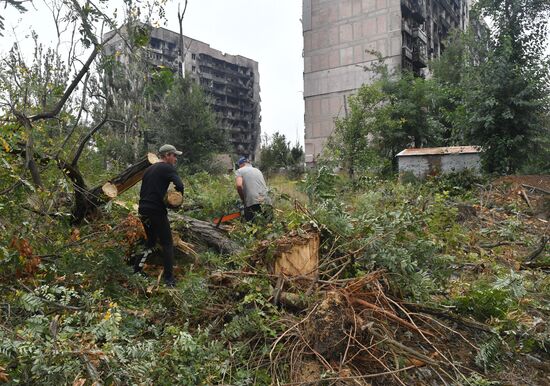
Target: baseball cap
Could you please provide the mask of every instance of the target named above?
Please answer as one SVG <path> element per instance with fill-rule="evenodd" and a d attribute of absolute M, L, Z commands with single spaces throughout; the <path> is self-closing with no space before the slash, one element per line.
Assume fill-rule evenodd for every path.
<path fill-rule="evenodd" d="M 239 166 L 243 164 L 243 163 L 247 163 L 249 162 L 248 158 L 243 156 L 243 157 L 240 158 L 237 163 Z"/>
<path fill-rule="evenodd" d="M 173 153 L 177 155 L 181 155 L 182 153 L 182 152 L 177 150 L 173 145 L 167 144 L 165 144 L 161 146 L 159 150 L 159 153 Z"/>

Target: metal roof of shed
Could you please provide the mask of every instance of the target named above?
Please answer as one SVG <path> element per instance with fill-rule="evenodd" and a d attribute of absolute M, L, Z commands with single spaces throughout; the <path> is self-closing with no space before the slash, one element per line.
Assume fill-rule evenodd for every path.
<path fill-rule="evenodd" d="M 404 156 L 412 156 L 435 155 L 458 154 L 464 154 L 479 153 L 481 150 L 481 148 L 477 146 L 452 146 L 450 147 L 444 147 L 422 148 L 412 148 L 406 149 L 402 151 L 396 155 L 397 157 Z"/>

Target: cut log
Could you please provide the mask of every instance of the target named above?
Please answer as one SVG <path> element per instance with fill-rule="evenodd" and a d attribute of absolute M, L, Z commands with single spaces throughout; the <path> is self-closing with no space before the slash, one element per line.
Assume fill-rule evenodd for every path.
<path fill-rule="evenodd" d="M 173 190 L 169 190 L 167 193 L 164 201 L 165 201 L 166 206 L 172 209 L 176 209 L 180 207 L 182 205 L 183 201 L 183 196 L 180 192 Z"/>
<path fill-rule="evenodd" d="M 102 191 L 105 196 L 112 199 L 117 197 L 118 194 L 118 190 L 116 186 L 110 182 L 106 182 L 102 187 Z"/>
<path fill-rule="evenodd" d="M 89 192 L 96 196 L 103 196 L 108 200 L 116 197 L 132 187 L 143 178 L 143 176 L 148 167 L 155 163 L 159 162 L 158 157 L 152 153 L 148 153 L 145 157 L 135 164 L 132 165 L 106 183 L 94 188 Z"/>
<path fill-rule="evenodd" d="M 224 231 L 210 223 L 175 213 L 170 213 L 169 216 L 174 223 L 173 228 L 182 235 L 185 235 L 185 240 L 195 240 L 215 249 L 216 250 L 221 253 L 232 254 L 237 254 L 242 251 L 242 247 L 227 237 Z"/>
<path fill-rule="evenodd" d="M 97 214 L 98 207 L 102 206 L 133 186 L 142 179 L 143 175 L 148 167 L 160 161 L 154 153 L 148 153 L 145 157 L 135 164 L 129 167 L 121 173 L 109 181 L 91 189 L 88 189 L 83 177 L 78 169 L 67 163 L 62 160 L 58 161 L 61 168 L 71 180 L 75 188 L 75 206 L 73 210 L 73 222 L 78 224 L 88 216 L 92 217 Z"/>
<path fill-rule="evenodd" d="M 144 158 L 137 163 L 131 166 L 114 178 L 109 181 L 115 185 L 116 185 L 118 194 L 119 195 L 133 186 L 142 179 L 145 172 L 148 167 L 155 163 L 159 162 L 158 157 L 152 153 L 148 153 Z"/>

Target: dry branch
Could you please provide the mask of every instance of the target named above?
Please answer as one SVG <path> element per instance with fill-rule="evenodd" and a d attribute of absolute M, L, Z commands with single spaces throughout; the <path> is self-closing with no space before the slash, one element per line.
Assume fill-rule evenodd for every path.
<path fill-rule="evenodd" d="M 537 187 L 525 184 L 522 184 L 523 187 L 528 189 L 531 190 L 536 190 L 540 192 L 545 194 L 550 195 L 550 191 L 548 191 L 539 187 Z"/>
<path fill-rule="evenodd" d="M 527 256 L 524 261 L 527 262 L 531 262 L 535 260 L 544 250 L 549 239 L 547 236 L 542 236 L 539 245 L 537 249 L 536 249 Z"/>
<path fill-rule="evenodd" d="M 478 322 L 474 320 L 465 318 L 452 312 L 451 311 L 422 304 L 414 303 L 406 303 L 406 307 L 417 312 L 429 314 L 447 319 L 462 325 L 466 327 L 475 329 L 490 333 L 493 333 L 492 329 L 488 325 Z"/>

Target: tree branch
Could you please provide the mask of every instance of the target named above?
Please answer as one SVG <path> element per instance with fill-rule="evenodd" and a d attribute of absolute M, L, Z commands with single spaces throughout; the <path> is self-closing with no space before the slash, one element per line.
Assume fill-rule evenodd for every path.
<path fill-rule="evenodd" d="M 68 141 L 75 131 L 82 114 L 83 109 L 84 111 L 85 100 L 86 102 L 87 85 L 90 75 L 91 74 L 87 73 L 83 83 L 83 87 L 82 98 L 78 114 L 75 120 L 74 124 L 72 128 L 65 138 L 62 144 L 58 150 L 56 154 L 56 158 L 58 157 L 61 151 L 66 145 Z"/>
<path fill-rule="evenodd" d="M 88 71 L 92 63 L 100 51 L 102 47 L 99 45 L 95 45 L 94 49 L 86 62 L 77 75 L 73 80 L 69 86 L 65 91 L 63 95 L 56 105 L 52 110 L 40 113 L 29 117 L 28 119 L 31 121 L 36 121 L 41 119 L 45 119 L 52 118 L 58 115 L 62 108 L 65 104 L 74 90 L 77 86 L 84 76 Z"/>
<path fill-rule="evenodd" d="M 105 115 L 102 120 L 102 121 L 97 124 L 86 136 L 82 141 L 79 146 L 75 154 L 72 163 L 71 161 L 71 166 L 76 167 L 76 166 L 81 155 L 87 143 L 94 134 L 106 123 L 108 110 L 107 109 Z"/>

